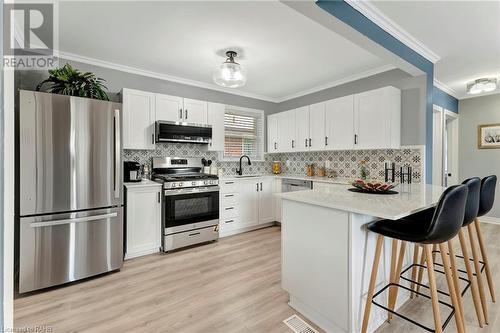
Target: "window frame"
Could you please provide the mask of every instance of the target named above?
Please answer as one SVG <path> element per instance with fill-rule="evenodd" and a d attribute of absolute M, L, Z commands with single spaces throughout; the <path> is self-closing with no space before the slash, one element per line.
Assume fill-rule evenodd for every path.
<path fill-rule="evenodd" d="M 252 116 L 256 116 L 260 117 L 262 126 L 261 131 L 261 138 L 258 137 L 259 152 L 259 156 L 256 158 L 252 158 L 252 161 L 259 162 L 265 161 L 265 140 L 266 122 L 266 118 L 264 110 L 242 107 L 230 105 L 225 105 L 224 112 L 224 116 L 227 113 L 232 113 L 229 111 L 236 111 L 236 113 L 240 113 L 243 115 Z M 226 156 L 225 153 L 226 136 L 225 129 L 225 121 L 224 123 L 224 150 L 219 151 L 219 161 L 224 162 L 232 162 L 239 161 L 240 157 L 236 157 Z"/>

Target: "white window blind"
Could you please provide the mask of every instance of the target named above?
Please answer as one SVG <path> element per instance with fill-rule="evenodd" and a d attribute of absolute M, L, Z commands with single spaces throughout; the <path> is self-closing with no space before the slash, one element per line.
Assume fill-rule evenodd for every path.
<path fill-rule="evenodd" d="M 250 158 L 258 160 L 263 159 L 263 113 L 259 112 L 245 111 L 228 108 L 226 108 L 224 125 L 225 135 L 224 158 L 228 159 L 237 158 L 243 155 L 248 155 Z"/>

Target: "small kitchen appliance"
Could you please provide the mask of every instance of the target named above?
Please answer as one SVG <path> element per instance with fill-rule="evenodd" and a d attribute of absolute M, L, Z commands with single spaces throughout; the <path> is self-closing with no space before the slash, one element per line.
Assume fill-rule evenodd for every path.
<path fill-rule="evenodd" d="M 219 196 L 218 175 L 204 174 L 201 158 L 163 157 L 165 158 L 153 158 L 152 170 L 153 174 L 152 179 L 163 184 L 162 217 L 162 250 L 166 252 L 176 249 L 196 244 L 217 240 L 219 236 L 218 228 L 219 220 Z"/>
<path fill-rule="evenodd" d="M 131 161 L 125 161 L 124 164 L 124 182 L 140 182 L 142 179 L 141 168 L 141 164 L 137 162 Z"/>

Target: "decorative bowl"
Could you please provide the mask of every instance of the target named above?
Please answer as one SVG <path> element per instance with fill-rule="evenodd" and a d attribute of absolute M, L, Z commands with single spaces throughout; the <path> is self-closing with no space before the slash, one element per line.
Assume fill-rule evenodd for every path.
<path fill-rule="evenodd" d="M 369 182 L 359 179 L 351 183 L 351 185 L 360 190 L 365 192 L 374 193 L 383 193 L 388 192 L 394 188 L 395 186 L 394 184 L 390 184 L 378 182 L 377 181 Z"/>

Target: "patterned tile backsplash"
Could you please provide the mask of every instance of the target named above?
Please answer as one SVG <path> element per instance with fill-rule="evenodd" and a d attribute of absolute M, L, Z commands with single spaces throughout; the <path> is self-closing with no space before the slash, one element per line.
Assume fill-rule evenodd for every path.
<path fill-rule="evenodd" d="M 423 149 L 415 148 L 403 149 L 362 150 L 331 151 L 266 154 L 265 161 L 253 161 L 251 166 L 247 166 L 244 160 L 244 174 L 271 174 L 272 161 L 281 161 L 283 174 L 305 174 L 306 164 L 314 163 L 318 167 L 325 166 L 325 162 L 329 161 L 330 167 L 336 171 L 338 177 L 347 178 L 357 178 L 360 173 L 360 164 L 362 160 L 366 161 L 368 179 L 384 180 L 384 161 L 396 162 L 396 176 L 399 180 L 399 166 L 412 166 L 413 183 L 418 183 L 422 182 L 422 175 Z M 224 175 L 235 175 L 238 166 L 238 162 L 219 161 L 219 153 L 208 151 L 206 146 L 194 144 L 168 143 L 161 143 L 156 145 L 156 150 L 124 150 L 124 161 L 136 161 L 142 164 L 151 164 L 153 157 L 173 156 L 188 157 L 196 157 L 210 159 L 221 170 Z"/>

